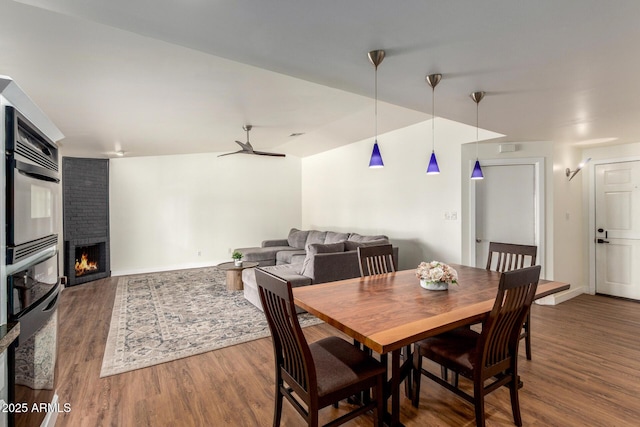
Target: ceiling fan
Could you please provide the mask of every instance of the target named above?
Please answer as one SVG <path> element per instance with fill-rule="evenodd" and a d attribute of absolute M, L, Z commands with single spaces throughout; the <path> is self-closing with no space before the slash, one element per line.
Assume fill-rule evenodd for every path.
<path fill-rule="evenodd" d="M 217 157 L 225 156 L 233 154 L 247 154 L 268 156 L 285 157 L 285 154 L 265 152 L 263 151 L 255 151 L 249 140 L 249 133 L 252 129 L 252 125 L 246 125 L 242 127 L 244 131 L 245 130 L 247 134 L 247 139 L 246 143 L 241 142 L 236 140 L 235 142 L 241 146 L 241 150 L 229 153 L 222 154 Z"/>

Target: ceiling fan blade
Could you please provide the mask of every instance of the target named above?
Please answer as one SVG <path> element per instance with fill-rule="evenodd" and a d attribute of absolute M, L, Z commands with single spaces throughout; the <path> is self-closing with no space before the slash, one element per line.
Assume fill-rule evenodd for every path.
<path fill-rule="evenodd" d="M 278 153 L 274 153 L 259 151 L 255 151 L 254 149 L 253 154 L 260 155 L 270 156 L 279 157 L 286 157 L 286 155 L 284 154 Z"/>
<path fill-rule="evenodd" d="M 243 150 L 252 150 L 252 147 L 250 143 L 244 143 L 236 140 L 235 142 L 242 147 Z"/>
<path fill-rule="evenodd" d="M 246 151 L 244 150 L 238 150 L 238 151 L 227 153 L 219 155 L 217 156 L 219 157 L 231 155 L 236 154 L 246 153 Z"/>
<path fill-rule="evenodd" d="M 265 156 L 280 157 L 286 157 L 285 154 L 260 151 L 254 151 L 253 147 L 249 141 L 249 132 L 251 129 L 251 125 L 246 125 L 242 128 L 247 132 L 247 139 L 246 143 L 237 140 L 235 141 L 242 149 L 238 151 L 219 155 L 217 156 L 220 157 L 225 156 L 233 154 L 252 154 Z"/>

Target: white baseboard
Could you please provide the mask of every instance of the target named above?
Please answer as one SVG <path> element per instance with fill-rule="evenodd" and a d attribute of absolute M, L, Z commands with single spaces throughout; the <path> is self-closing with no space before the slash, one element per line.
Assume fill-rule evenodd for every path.
<path fill-rule="evenodd" d="M 541 305 L 556 305 L 573 298 L 584 293 L 588 293 L 584 287 L 579 287 L 577 288 L 568 290 L 555 294 L 536 300 L 535 303 Z"/>

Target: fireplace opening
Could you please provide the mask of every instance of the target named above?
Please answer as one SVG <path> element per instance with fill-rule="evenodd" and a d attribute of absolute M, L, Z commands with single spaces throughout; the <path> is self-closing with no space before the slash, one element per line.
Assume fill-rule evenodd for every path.
<path fill-rule="evenodd" d="M 75 276 L 79 277 L 104 271 L 104 269 L 101 265 L 101 243 L 85 246 L 77 246 L 75 249 Z"/>
<path fill-rule="evenodd" d="M 67 286 L 73 286 L 111 276 L 109 257 L 109 244 L 106 238 L 102 237 L 96 238 L 65 241 L 65 264 L 64 269 L 67 280 Z"/>

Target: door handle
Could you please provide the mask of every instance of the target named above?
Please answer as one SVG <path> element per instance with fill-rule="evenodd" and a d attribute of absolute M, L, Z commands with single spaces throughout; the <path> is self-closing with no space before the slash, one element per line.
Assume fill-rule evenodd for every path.
<path fill-rule="evenodd" d="M 603 239 L 598 238 L 600 239 L 597 239 L 597 242 L 598 244 L 607 243 L 607 244 L 611 242 L 608 241 Z"/>

